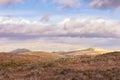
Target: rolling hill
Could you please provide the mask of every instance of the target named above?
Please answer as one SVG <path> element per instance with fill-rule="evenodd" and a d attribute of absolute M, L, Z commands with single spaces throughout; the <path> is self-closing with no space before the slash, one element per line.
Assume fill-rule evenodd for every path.
<path fill-rule="evenodd" d="M 67 55 L 75 56 L 80 55 L 78 56 L 83 55 L 98 55 L 103 54 L 109 52 L 109 51 L 99 48 L 89 48 L 87 49 L 75 51 L 67 52 Z"/>
<path fill-rule="evenodd" d="M 37 51 L 35 52 L 29 52 L 23 53 L 23 55 L 27 55 L 36 56 L 46 59 L 56 59 L 64 57 L 64 55 L 61 55 L 57 53 L 47 52 Z"/>

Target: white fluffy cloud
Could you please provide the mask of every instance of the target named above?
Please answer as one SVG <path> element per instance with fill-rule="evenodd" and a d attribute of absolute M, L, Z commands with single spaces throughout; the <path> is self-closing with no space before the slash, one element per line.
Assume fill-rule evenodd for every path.
<path fill-rule="evenodd" d="M 90 38 L 88 37 L 95 38 L 93 37 L 102 38 L 120 38 L 120 30 L 119 28 L 120 22 L 116 20 L 110 20 L 98 18 L 93 18 L 95 19 L 78 19 L 74 20 L 70 19 L 65 19 L 64 21 L 60 21 L 60 22 L 53 25 L 51 24 L 44 25 L 44 23 L 37 21 L 31 21 L 24 19 L 18 19 L 20 20 L 12 19 L 1 19 L 0 22 L 0 32 L 2 35 L 3 38 L 5 34 L 5 37 L 7 37 L 7 32 L 9 37 L 11 34 L 11 38 L 13 33 L 14 38 L 18 38 L 23 35 L 23 39 L 28 36 L 28 38 L 32 36 L 33 37 L 37 37 L 35 38 L 40 37 L 86 37 Z M 18 33 L 18 37 L 17 35 Z M 0 36 L 1 38 L 1 34 Z"/>
<path fill-rule="evenodd" d="M 55 50 L 55 48 L 53 47 L 57 46 L 58 43 L 59 45 L 59 47 L 62 51 L 62 45 L 65 45 L 67 50 L 69 49 L 74 50 L 75 48 L 78 49 L 82 47 L 103 47 L 108 48 L 111 46 L 113 46 L 115 48 L 119 48 L 120 42 L 120 28 L 119 30 L 120 21 L 118 20 L 110 20 L 99 18 L 81 18 L 83 19 L 78 18 L 74 19 L 66 18 L 62 21 L 60 21 L 57 23 L 53 25 L 54 24 L 45 24 L 39 21 L 32 21 L 25 19 L 18 19 L 12 18 L 8 19 L 4 18 L 0 18 L 0 44 L 5 48 L 10 49 L 6 46 L 4 45 L 9 44 L 9 47 L 11 47 L 13 43 L 14 44 L 21 48 L 24 44 L 26 42 L 28 46 L 25 47 L 26 48 L 34 49 L 35 51 L 36 46 L 38 47 L 37 50 L 40 49 L 42 50 L 42 48 L 40 45 L 40 44 L 43 40 L 45 42 L 44 45 L 48 45 L 46 43 L 48 42 L 49 43 L 49 47 L 54 45 L 51 50 Z M 31 44 L 31 43 L 35 43 L 33 42 L 40 42 L 40 43 L 35 45 Z M 30 45 L 32 45 L 35 47 L 27 47 Z M 49 48 L 45 46 L 45 49 Z M 114 44 L 114 45 L 112 44 L 113 42 Z M 74 45 L 74 47 L 71 46 Z M 30 44 L 29 43 L 30 41 Z"/>

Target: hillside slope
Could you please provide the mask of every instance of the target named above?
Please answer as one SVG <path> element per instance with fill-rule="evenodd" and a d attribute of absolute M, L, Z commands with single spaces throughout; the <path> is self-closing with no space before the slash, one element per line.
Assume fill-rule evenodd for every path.
<path fill-rule="evenodd" d="M 109 51 L 103 49 L 97 48 L 90 48 L 86 49 L 77 51 L 67 52 L 67 55 L 77 56 L 80 55 L 99 55 L 109 52 Z"/>
<path fill-rule="evenodd" d="M 70 57 L 65 58 L 67 57 L 51 60 L 53 61 L 46 61 L 46 58 L 34 55 L 23 55 L 4 53 L 0 53 L 0 79 L 3 80 L 120 80 L 120 75 L 119 77 L 120 71 L 120 52 L 110 52 L 112 53 L 101 54 L 103 55 L 98 55 L 93 57 L 89 56 L 76 56 L 72 58 Z M 41 53 L 36 53 L 37 55 Z M 41 62 L 44 60 L 45 60 L 45 62 Z M 47 55 L 49 54 L 47 53 L 46 53 Z M 33 54 L 32 52 L 31 54 Z M 43 56 L 45 56 L 44 54 Z"/>
<path fill-rule="evenodd" d="M 59 58 L 64 57 L 64 56 L 57 53 L 47 52 L 38 51 L 34 52 L 27 52 L 22 54 L 27 55 L 32 55 L 30 56 L 34 55 L 32 56 L 37 56 L 47 59 L 55 59 Z"/>

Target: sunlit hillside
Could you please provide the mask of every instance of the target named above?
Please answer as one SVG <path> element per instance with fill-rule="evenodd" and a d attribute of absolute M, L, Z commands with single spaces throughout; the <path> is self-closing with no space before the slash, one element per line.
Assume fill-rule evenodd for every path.
<path fill-rule="evenodd" d="M 27 52 L 22 54 L 25 55 L 38 56 L 44 58 L 47 60 L 48 59 L 55 59 L 64 57 L 64 55 L 56 53 L 48 52 L 43 52 L 37 51 L 39 52 Z"/>
<path fill-rule="evenodd" d="M 89 48 L 87 49 L 86 49 L 75 51 L 68 52 L 65 54 L 70 55 L 76 56 L 81 55 L 96 55 L 105 54 L 109 52 L 110 52 L 112 51 L 102 49 L 100 48 Z"/>

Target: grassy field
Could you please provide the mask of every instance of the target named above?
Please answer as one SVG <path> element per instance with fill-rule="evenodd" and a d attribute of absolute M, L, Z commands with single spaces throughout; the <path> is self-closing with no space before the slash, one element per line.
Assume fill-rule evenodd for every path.
<path fill-rule="evenodd" d="M 34 53 L 29 54 L 16 54 L 4 53 L 0 53 L 0 80 L 120 80 L 120 75 L 119 77 L 120 71 L 120 52 L 113 52 L 105 54 L 94 56 L 73 56 L 68 56 L 60 55 L 56 53 L 46 53 L 34 52 L 38 55 L 31 55 Z M 56 57 L 58 58 L 55 58 Z"/>

